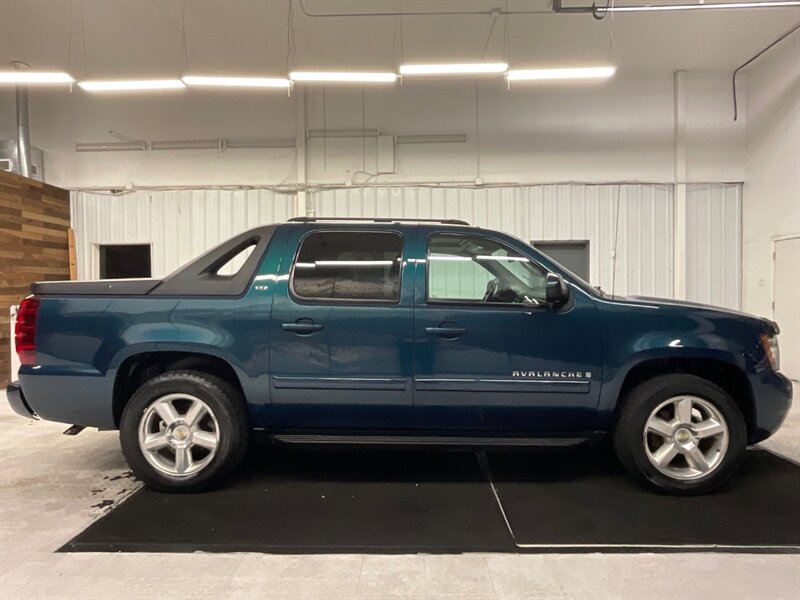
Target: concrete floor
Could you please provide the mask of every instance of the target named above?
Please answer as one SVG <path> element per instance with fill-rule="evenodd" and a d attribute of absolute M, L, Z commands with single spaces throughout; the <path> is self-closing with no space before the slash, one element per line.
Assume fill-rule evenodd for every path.
<path fill-rule="evenodd" d="M 245 554 L 54 554 L 56 549 L 136 489 L 120 452 L 116 432 L 86 431 L 75 437 L 62 436 L 65 425 L 29 421 L 13 414 L 0 393 L 0 599 L 79 598 L 83 599 L 189 597 L 193 599 L 305 598 L 471 598 L 775 598 L 800 599 L 800 555 L 695 554 L 539 555 L 491 554 L 438 555 L 305 555 L 297 556 Z M 788 422 L 765 446 L 800 462 L 800 402 L 796 403 Z"/>

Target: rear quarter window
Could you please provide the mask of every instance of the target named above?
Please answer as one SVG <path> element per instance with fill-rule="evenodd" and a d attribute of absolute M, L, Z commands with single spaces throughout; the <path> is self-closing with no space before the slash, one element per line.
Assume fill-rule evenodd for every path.
<path fill-rule="evenodd" d="M 401 280 L 400 271 L 403 247 L 403 239 L 399 234 L 383 232 L 337 232 L 313 232 L 303 239 L 292 269 L 291 286 L 293 293 L 299 298 L 311 300 L 336 300 L 399 302 Z"/>

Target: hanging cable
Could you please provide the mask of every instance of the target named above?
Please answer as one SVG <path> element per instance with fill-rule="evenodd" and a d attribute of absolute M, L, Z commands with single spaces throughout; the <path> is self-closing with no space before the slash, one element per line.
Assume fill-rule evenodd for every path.
<path fill-rule="evenodd" d="M 483 61 L 485 60 L 496 24 L 499 16 L 500 16 L 500 12 L 495 12 L 490 16 L 492 16 L 492 20 L 483 50 L 481 57 Z"/>
<path fill-rule="evenodd" d="M 759 52 L 754 56 L 735 69 L 732 76 L 733 101 L 734 111 L 734 121 L 738 120 L 738 108 L 736 82 L 736 78 L 739 72 L 756 60 L 776 45 L 788 37 L 800 28 L 800 24 L 798 24 Z"/>
<path fill-rule="evenodd" d="M 480 132 L 479 109 L 479 100 L 478 79 L 475 77 L 474 82 L 475 110 L 475 128 L 476 150 L 476 181 L 481 179 L 481 169 L 480 146 Z"/>
<path fill-rule="evenodd" d="M 187 8 L 186 0 L 181 0 L 181 56 L 180 71 L 182 76 L 186 74 L 189 70 L 188 57 L 188 51 L 186 29 L 186 6 Z"/>
<path fill-rule="evenodd" d="M 595 2 L 592 3 L 591 10 L 592 15 L 594 19 L 598 20 L 602 20 L 605 18 L 613 4 L 612 0 L 606 0 L 605 6 L 601 9 L 598 8 Z M 612 12 L 612 19 L 613 17 L 613 10 Z"/>
<path fill-rule="evenodd" d="M 68 45 L 67 60 L 68 70 L 72 71 L 72 36 L 73 14 L 73 0 L 70 0 L 69 5 L 69 15 L 68 38 Z"/>
<path fill-rule="evenodd" d="M 88 70 L 88 58 L 87 47 L 86 32 L 84 12 L 84 5 L 81 0 L 80 5 L 80 12 L 82 35 L 82 46 L 83 50 L 84 70 L 85 74 Z"/>
<path fill-rule="evenodd" d="M 396 0 L 397 13 L 394 17 L 393 24 L 392 57 L 393 68 L 397 69 L 404 61 L 403 34 L 402 9 L 401 0 Z M 399 51 L 400 59 L 398 62 L 398 41 L 399 43 Z"/>
<path fill-rule="evenodd" d="M 612 273 L 611 296 L 614 296 L 615 292 L 615 287 L 617 264 L 618 234 L 619 229 L 620 207 L 620 203 L 621 185 L 617 185 L 616 208 L 614 235 L 612 254 Z"/>
<path fill-rule="evenodd" d="M 361 86 L 362 129 L 362 171 L 366 173 L 366 140 L 365 117 L 365 86 Z"/>
<path fill-rule="evenodd" d="M 609 64 L 614 64 L 613 56 L 616 52 L 615 35 L 614 11 L 612 10 L 610 19 L 609 32 L 608 60 Z M 613 10 L 615 4 L 615 0 L 610 0 L 610 6 Z"/>
<path fill-rule="evenodd" d="M 288 0 L 287 31 L 285 64 L 287 74 L 293 70 L 297 60 L 295 35 L 294 26 L 294 19 L 293 0 Z"/>
<path fill-rule="evenodd" d="M 401 0 L 398 0 L 398 6 L 400 10 L 399 21 L 399 31 L 400 53 L 400 57 L 401 63 L 405 62 L 404 39 L 404 23 L 402 11 Z"/>
<path fill-rule="evenodd" d="M 511 55 L 510 32 L 510 21 L 508 9 L 508 0 L 505 0 L 504 31 L 503 61 L 507 63 L 507 64 L 511 64 Z"/>

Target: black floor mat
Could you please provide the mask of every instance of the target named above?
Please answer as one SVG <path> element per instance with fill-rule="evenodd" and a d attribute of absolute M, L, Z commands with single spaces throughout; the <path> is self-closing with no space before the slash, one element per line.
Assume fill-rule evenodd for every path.
<path fill-rule="evenodd" d="M 514 551 L 515 547 L 509 535 L 496 501 L 473 453 L 442 452 L 333 451 L 327 452 L 287 451 L 258 448 L 251 451 L 240 474 L 218 491 L 187 495 L 162 494 L 143 489 L 61 548 L 66 551 L 109 551 L 216 552 L 255 551 L 285 553 L 323 552 L 430 553 L 473 551 Z"/>
<path fill-rule="evenodd" d="M 291 553 L 361 552 L 386 553 L 714 550 L 770 552 L 797 552 L 800 548 L 800 468 L 764 451 L 748 451 L 740 471 L 716 493 L 707 496 L 683 498 L 660 495 L 642 489 L 622 471 L 605 448 L 551 451 L 491 452 L 484 462 L 470 452 L 357 450 L 316 452 L 263 449 L 252 450 L 239 474 L 218 491 L 182 496 L 141 490 L 62 547 L 61 551 L 231 552 L 244 551 Z M 504 520 L 504 513 L 514 533 L 513 539 Z M 488 482 L 490 472 L 496 490 Z"/>
<path fill-rule="evenodd" d="M 766 451 L 750 450 L 735 475 L 711 495 L 680 497 L 650 493 L 626 475 L 610 453 L 589 454 L 575 451 L 503 454 L 497 453 L 488 456 L 496 490 L 518 545 L 525 549 L 540 551 L 555 550 L 594 551 L 678 550 L 674 546 L 688 546 L 695 550 L 716 549 L 763 551 L 800 551 L 800 467 Z"/>

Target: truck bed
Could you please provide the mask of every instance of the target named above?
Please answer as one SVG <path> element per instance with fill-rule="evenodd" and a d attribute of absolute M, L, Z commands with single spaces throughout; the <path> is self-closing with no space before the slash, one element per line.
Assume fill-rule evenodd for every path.
<path fill-rule="evenodd" d="M 38 296 L 167 296 L 239 296 L 245 293 L 275 231 L 275 225 L 268 225 L 247 231 L 210 250 L 163 279 L 128 279 L 85 281 L 50 281 L 33 283 L 30 288 L 32 293 Z M 217 272 L 235 257 L 247 249 L 252 251 L 238 272 L 232 275 L 222 275 Z"/>

